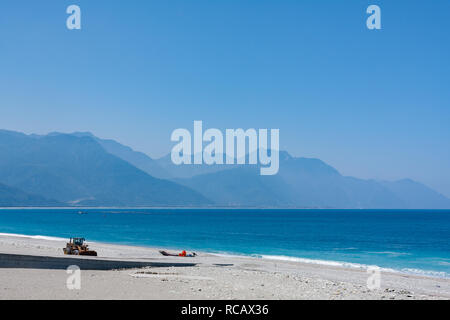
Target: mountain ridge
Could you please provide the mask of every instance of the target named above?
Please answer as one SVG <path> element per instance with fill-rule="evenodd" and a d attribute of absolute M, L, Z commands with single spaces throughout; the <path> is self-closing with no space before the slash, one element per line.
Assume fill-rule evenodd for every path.
<path fill-rule="evenodd" d="M 60 133 L 54 132 L 47 135 L 28 135 L 14 131 L 0 130 L 0 182 L 29 194 L 33 194 L 74 206 L 153 206 L 246 207 L 315 208 L 378 208 L 425 209 L 450 208 L 450 200 L 427 186 L 409 179 L 390 181 L 365 180 L 341 175 L 338 170 L 319 159 L 314 158 L 294 157 L 286 151 L 280 151 L 280 172 L 274 176 L 260 176 L 259 165 L 229 165 L 197 166 L 193 165 L 175 166 L 170 159 L 170 154 L 155 160 L 145 154 L 111 139 L 102 139 L 89 132 Z"/>
<path fill-rule="evenodd" d="M 220 205 L 249 206 L 254 206 L 254 199 L 261 199 L 261 203 L 272 206 L 295 207 L 366 209 L 445 209 L 450 208 L 450 200 L 436 191 L 410 179 L 405 179 L 391 182 L 385 181 L 367 180 L 343 176 L 336 169 L 319 159 L 287 156 L 289 157 L 280 157 L 280 170 L 277 176 L 259 176 L 256 168 L 252 176 L 247 173 L 249 169 L 235 168 L 222 172 L 208 173 L 188 178 L 180 178 L 173 180 L 187 186 L 203 194 L 210 199 Z M 414 196 L 407 192 L 406 187 L 415 191 Z M 227 202 L 227 199 L 241 199 L 237 202 Z M 263 191 L 269 189 L 273 191 L 270 195 Z M 242 193 L 247 195 L 246 200 L 241 198 Z M 241 177 L 245 177 L 244 181 L 238 178 Z M 254 191 L 253 195 L 248 191 Z M 408 181 L 407 186 L 404 181 Z"/>
<path fill-rule="evenodd" d="M 0 182 L 10 186 L 18 188 L 26 192 L 36 194 L 65 203 L 75 203 L 86 206 L 161 206 L 172 205 L 177 206 L 206 205 L 211 202 L 191 189 L 176 184 L 170 181 L 155 178 L 125 161 L 105 151 L 101 145 L 90 137 L 78 137 L 68 134 L 53 134 L 45 136 L 34 136 L 20 135 L 0 131 Z"/>
<path fill-rule="evenodd" d="M 38 206 L 49 207 L 64 206 L 64 204 L 57 201 L 45 198 L 39 195 L 31 194 L 25 192 L 17 188 L 11 187 L 0 183 L 0 207 L 15 207 L 19 206 L 26 207 L 40 207 Z"/>

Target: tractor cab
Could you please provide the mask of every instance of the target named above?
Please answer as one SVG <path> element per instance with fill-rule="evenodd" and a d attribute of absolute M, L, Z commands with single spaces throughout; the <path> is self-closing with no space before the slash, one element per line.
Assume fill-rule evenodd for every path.
<path fill-rule="evenodd" d="M 85 238 L 71 238 L 70 241 L 70 243 L 73 243 L 74 245 L 81 246 L 84 244 L 85 240 Z"/>

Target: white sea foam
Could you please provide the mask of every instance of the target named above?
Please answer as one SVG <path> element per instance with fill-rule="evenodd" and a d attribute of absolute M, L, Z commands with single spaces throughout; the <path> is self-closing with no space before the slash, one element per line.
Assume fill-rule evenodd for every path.
<path fill-rule="evenodd" d="M 265 255 L 259 255 L 255 254 L 249 255 L 242 255 L 222 253 L 209 253 L 216 256 L 225 257 L 246 257 L 259 258 L 269 260 L 274 260 L 290 262 L 297 262 L 302 263 L 322 265 L 338 267 L 355 268 L 365 270 L 371 267 L 376 267 L 378 266 L 373 266 L 354 263 L 328 260 L 309 259 L 305 258 L 287 256 Z M 386 268 L 379 268 L 383 271 L 395 272 L 397 270 Z"/>
<path fill-rule="evenodd" d="M 217 256 L 226 257 L 249 257 L 289 262 L 296 262 L 308 264 L 322 265 L 327 266 L 348 268 L 364 270 L 368 270 L 370 268 L 377 267 L 382 272 L 399 273 L 432 277 L 443 278 L 450 278 L 450 273 L 436 271 L 416 269 L 410 268 L 396 269 L 390 268 L 385 268 L 374 265 L 369 265 L 354 263 L 339 261 L 328 260 L 312 259 L 296 257 L 287 256 L 267 255 L 241 255 L 222 253 L 210 253 Z"/>
<path fill-rule="evenodd" d="M 63 238 L 46 236 L 38 235 L 32 235 L 14 234 L 4 233 L 0 233 L 0 236 L 11 237 L 22 238 L 35 239 L 39 240 L 58 241 L 64 241 L 68 239 Z"/>
<path fill-rule="evenodd" d="M 442 271 L 436 271 L 426 270 L 407 268 L 401 269 L 401 272 L 404 273 L 418 275 L 432 277 L 442 278 L 446 278 L 446 279 L 450 278 L 450 273 L 449 273 Z"/>
<path fill-rule="evenodd" d="M 375 252 L 370 251 L 366 253 L 372 254 L 376 254 L 392 256 L 396 257 L 403 256 L 412 255 L 409 253 L 403 252 L 385 251 L 373 251 Z"/>
<path fill-rule="evenodd" d="M 295 257 L 284 256 L 264 255 L 260 256 L 264 259 L 272 260 L 287 261 L 304 263 L 308 264 L 327 265 L 325 266 L 341 267 L 357 269 L 366 270 L 371 267 L 378 267 L 381 271 L 390 272 L 395 272 L 395 269 L 386 268 L 382 268 L 377 266 L 354 263 L 329 260 L 310 259 Z"/>

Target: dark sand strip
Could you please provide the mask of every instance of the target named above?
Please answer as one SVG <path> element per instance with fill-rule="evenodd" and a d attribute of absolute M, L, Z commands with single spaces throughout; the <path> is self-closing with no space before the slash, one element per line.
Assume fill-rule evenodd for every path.
<path fill-rule="evenodd" d="M 118 260 L 113 260 L 89 257 L 58 257 L 42 256 L 7 254 L 0 253 L 0 268 L 38 269 L 66 269 L 70 266 L 75 265 L 84 270 L 105 270 L 128 269 L 150 267 L 192 267 L 196 265 L 195 263 L 184 263 L 168 262 L 146 261 Z"/>

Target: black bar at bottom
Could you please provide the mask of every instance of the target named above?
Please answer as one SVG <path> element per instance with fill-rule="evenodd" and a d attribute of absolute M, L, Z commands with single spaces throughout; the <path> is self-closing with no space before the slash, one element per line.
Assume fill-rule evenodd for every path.
<path fill-rule="evenodd" d="M 25 313 L 35 314 L 36 313 L 45 314 L 45 318 L 71 319 L 97 316 L 102 320 L 112 314 L 127 320 L 136 316 L 140 319 L 312 319 L 325 316 L 344 316 L 348 318 L 362 319 L 368 317 L 392 318 L 393 312 L 401 312 L 402 317 L 426 312 L 428 318 L 448 313 L 450 301 L 265 301 L 255 300 L 217 301 L 211 300 L 199 301 L 107 301 L 0 301 L 0 309 L 14 311 L 14 316 L 19 316 Z"/>

